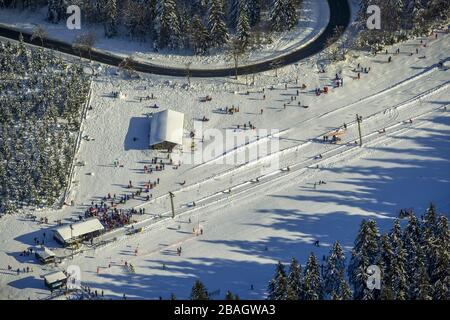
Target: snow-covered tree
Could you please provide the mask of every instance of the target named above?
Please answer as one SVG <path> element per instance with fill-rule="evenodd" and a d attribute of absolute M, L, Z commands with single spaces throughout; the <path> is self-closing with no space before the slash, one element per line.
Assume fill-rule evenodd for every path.
<path fill-rule="evenodd" d="M 155 22 L 154 26 L 157 39 L 157 43 L 160 48 L 164 48 L 167 47 L 171 49 L 176 49 L 180 47 L 181 43 L 181 39 L 179 19 L 178 19 L 176 3 L 174 0 L 159 0 L 157 1 Z"/>
<path fill-rule="evenodd" d="M 209 300 L 209 297 L 208 292 L 206 288 L 203 283 L 199 280 L 196 280 L 192 288 L 191 296 L 191 300 Z"/>
<path fill-rule="evenodd" d="M 63 18 L 66 13 L 66 9 L 65 2 L 64 0 L 48 0 L 48 5 L 47 20 L 52 23 L 58 23 Z"/>
<path fill-rule="evenodd" d="M 240 300 L 238 295 L 234 295 L 231 291 L 228 290 L 226 293 L 225 298 L 225 300 Z"/>
<path fill-rule="evenodd" d="M 320 300 L 323 298 L 322 281 L 320 276 L 320 272 L 319 265 L 315 256 L 312 252 L 308 259 L 308 261 L 305 267 L 303 282 L 303 300 Z"/>
<path fill-rule="evenodd" d="M 407 282 L 409 284 L 408 299 L 418 299 L 419 295 L 423 296 L 425 288 L 425 282 L 429 282 L 426 276 L 426 262 L 423 249 L 423 244 L 421 232 L 421 226 L 419 221 L 413 214 L 409 218 L 408 224 L 403 233 L 403 244 L 406 251 L 406 256 L 405 267 Z M 419 287 L 421 287 L 421 293 L 419 293 Z"/>
<path fill-rule="evenodd" d="M 432 286 L 433 298 L 437 300 L 450 300 L 450 232 L 448 226 L 448 221 L 447 217 L 442 215 L 437 219 L 435 229 L 435 242 L 429 242 L 432 248 L 431 249 L 432 254 L 430 258 L 430 280 Z"/>
<path fill-rule="evenodd" d="M 117 17 L 118 13 L 117 8 L 117 0 L 103 0 L 102 6 L 103 4 L 104 20 L 104 26 L 105 34 L 109 39 L 117 34 Z"/>
<path fill-rule="evenodd" d="M 28 48 L 21 39 L 18 44 L 0 44 L 0 78 L 9 80 L 0 83 L 0 90 L 2 94 L 0 101 L 0 213 L 8 212 L 24 206 L 57 205 L 67 181 L 69 169 L 72 163 L 75 139 L 73 133 L 79 130 L 82 112 L 88 90 L 88 81 L 80 66 L 67 64 L 50 52 L 41 48 L 37 50 Z"/>
<path fill-rule="evenodd" d="M 355 242 L 355 246 L 352 252 L 348 271 L 350 284 L 353 286 L 353 298 L 357 300 L 370 300 L 375 298 L 375 293 L 367 288 L 367 278 L 368 280 L 367 268 L 372 265 L 376 265 L 378 261 L 380 251 L 379 250 L 379 235 L 375 221 L 368 221 L 363 220 Z"/>
<path fill-rule="evenodd" d="M 285 28 L 286 22 L 287 20 L 285 8 L 285 0 L 273 0 L 272 8 L 271 8 L 269 20 L 270 20 L 271 30 L 274 31 L 283 31 Z"/>
<path fill-rule="evenodd" d="M 208 27 L 210 38 L 211 44 L 216 47 L 220 47 L 225 45 L 228 42 L 229 38 L 228 30 L 226 26 L 222 4 L 222 0 L 211 0 L 211 3 L 209 12 Z"/>
<path fill-rule="evenodd" d="M 239 13 L 240 4 L 242 0 L 229 0 L 228 2 L 227 19 L 229 27 L 234 30 L 237 28 Z"/>
<path fill-rule="evenodd" d="M 242 48 L 246 49 L 249 46 L 250 42 L 250 25 L 248 19 L 246 4 L 245 6 L 242 1 L 239 12 L 239 15 L 236 36 L 237 40 L 241 43 L 242 47 Z"/>
<path fill-rule="evenodd" d="M 246 5 L 249 22 L 251 26 L 254 26 L 260 22 L 261 18 L 261 0 L 246 0 Z"/>
<path fill-rule="evenodd" d="M 289 269 L 288 277 L 287 282 L 287 300 L 300 300 L 303 296 L 302 269 L 296 258 L 292 258 Z"/>
<path fill-rule="evenodd" d="M 393 258 L 391 264 L 392 271 L 391 288 L 392 286 L 393 299 L 398 300 L 406 300 L 408 296 L 408 292 L 409 290 L 406 271 L 406 251 L 402 239 L 402 234 L 399 220 L 397 219 L 394 223 L 393 228 L 389 235 L 392 247 L 393 253 Z"/>
<path fill-rule="evenodd" d="M 345 272 L 346 268 L 345 263 L 345 255 L 343 250 L 341 246 L 337 240 L 334 244 L 326 261 L 323 278 L 324 280 L 324 291 L 327 296 L 337 300 L 347 300 L 351 298 L 351 293 L 350 288 L 345 278 Z"/>
<path fill-rule="evenodd" d="M 286 300 L 287 298 L 287 279 L 284 266 L 281 262 L 279 262 L 276 267 L 276 269 L 274 277 L 269 283 L 268 288 L 268 300 Z"/>
<path fill-rule="evenodd" d="M 285 28 L 286 30 L 290 30 L 297 26 L 298 20 L 297 8 L 298 6 L 298 0 L 285 0 L 286 25 Z"/>
<path fill-rule="evenodd" d="M 208 32 L 206 28 L 201 20 L 199 16 L 195 16 L 193 20 L 191 28 L 192 34 L 192 46 L 195 54 L 200 54 L 198 55 L 206 54 L 208 50 L 210 41 L 210 37 Z"/>

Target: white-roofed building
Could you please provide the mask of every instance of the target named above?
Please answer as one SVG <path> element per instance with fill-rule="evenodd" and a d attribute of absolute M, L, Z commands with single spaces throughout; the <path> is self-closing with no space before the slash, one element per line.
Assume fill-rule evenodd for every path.
<path fill-rule="evenodd" d="M 66 286 L 68 276 L 61 271 L 57 271 L 51 273 L 44 276 L 44 280 L 45 286 L 52 290 L 60 288 Z"/>
<path fill-rule="evenodd" d="M 74 223 L 69 225 L 69 224 L 56 228 L 54 234 L 54 239 L 63 245 L 68 245 L 75 242 L 82 240 L 88 239 L 99 235 L 105 228 L 97 218 L 92 218 L 87 220 Z"/>
<path fill-rule="evenodd" d="M 55 257 L 56 257 L 55 253 L 46 247 L 41 247 L 43 248 L 36 249 L 35 254 L 36 258 L 41 262 L 44 264 L 55 262 Z"/>
<path fill-rule="evenodd" d="M 155 149 L 162 149 L 171 151 L 174 147 L 178 145 L 182 145 L 183 141 L 184 115 L 185 114 L 168 109 L 163 111 L 153 114 L 151 120 L 150 126 L 149 141 L 150 148 Z"/>

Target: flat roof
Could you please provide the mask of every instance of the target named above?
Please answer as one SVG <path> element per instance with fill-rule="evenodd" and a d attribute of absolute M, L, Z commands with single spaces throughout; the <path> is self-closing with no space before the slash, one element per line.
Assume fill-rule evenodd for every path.
<path fill-rule="evenodd" d="M 57 272 L 53 272 L 46 275 L 44 275 L 44 279 L 47 283 L 51 284 L 57 282 L 65 280 L 68 278 L 62 271 L 55 271 Z"/>
<path fill-rule="evenodd" d="M 97 218 L 92 218 L 87 220 L 66 225 L 56 228 L 55 231 L 62 240 L 67 241 L 73 238 L 75 238 L 97 231 L 104 230 L 104 227 L 101 223 Z"/>
<path fill-rule="evenodd" d="M 46 259 L 53 257 L 55 257 L 55 253 L 46 247 L 42 247 L 44 248 L 40 248 L 36 249 L 35 254 L 39 256 L 40 257 L 45 260 Z"/>

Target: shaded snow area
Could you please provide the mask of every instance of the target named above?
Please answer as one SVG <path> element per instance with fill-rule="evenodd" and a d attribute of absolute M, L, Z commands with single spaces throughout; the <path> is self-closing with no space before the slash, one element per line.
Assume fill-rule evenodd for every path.
<path fill-rule="evenodd" d="M 85 166 L 77 166 L 67 200 L 75 203 L 60 210 L 33 212 L 37 217 L 49 217 L 49 224 L 38 224 L 21 215 L 0 217 L 0 298 L 23 299 L 47 299 L 49 295 L 40 277 L 53 270 L 63 270 L 72 264 L 80 267 L 83 284 L 104 293 L 107 298 L 120 299 L 125 293 L 128 298 L 168 299 L 173 292 L 178 298 L 188 298 L 195 279 L 200 278 L 211 292 L 220 292 L 215 298 L 222 298 L 229 289 L 243 299 L 263 299 L 277 261 L 288 262 L 294 255 L 304 264 L 309 253 L 313 252 L 321 259 L 334 241 L 339 240 L 348 254 L 362 218 L 374 218 L 383 232 L 391 226 L 400 209 L 413 208 L 419 216 L 432 200 L 443 214 L 450 210 L 450 93 L 450 71 L 439 67 L 438 62 L 449 57 L 450 36 L 440 33 L 437 40 L 433 37 L 416 39 L 388 48 L 390 53 L 373 56 L 354 52 L 349 60 L 328 67 L 327 73 L 318 73 L 314 59 L 279 70 L 278 79 L 272 72 L 256 75 L 254 86 L 245 86 L 245 79 L 195 79 L 188 90 L 184 85 L 187 79 L 146 76 L 136 80 L 126 80 L 102 69 L 93 83 L 91 107 L 83 124 L 83 140 L 76 157 Z M 93 246 L 85 243 L 72 260 L 68 249 L 64 249 L 48 238 L 58 219 L 67 222 L 83 213 L 91 201 L 98 202 L 108 194 L 125 195 L 159 178 L 160 182 L 151 192 L 152 200 L 139 196 L 118 207 L 145 209 L 145 214 L 134 215 L 135 229 L 142 228 L 142 232 L 129 235 L 130 227 L 115 230 L 96 239 Z M 184 145 L 173 153 L 174 165 L 166 165 L 165 170 L 144 174 L 144 166 L 151 166 L 152 157 L 166 160 L 166 153 L 148 150 L 149 114 L 168 108 L 185 113 Z M 190 131 L 200 124 L 224 134 L 227 129 L 238 131 L 249 121 L 258 129 L 276 130 L 276 134 L 229 148 L 202 163 L 187 164 L 186 156 L 191 154 Z M 42 239 L 45 231 L 47 246 L 64 259 L 61 264 L 43 267 L 31 256 L 20 256 L 20 252 L 33 245 L 33 238 Z M 240 164 L 220 164 L 221 160 L 244 154 L 252 147 L 260 147 L 276 140 L 279 148 Z M 213 142 L 196 131 L 194 144 L 196 150 Z M 363 117 L 362 128 L 363 147 L 358 147 L 357 113 Z M 341 141 L 337 144 L 325 143 L 322 136 L 338 132 Z M 32 266 L 34 272 L 17 274 L 7 270 L 8 263 L 14 269 Z M 174 192 L 175 219 L 171 218 L 168 191 Z M 336 72 L 344 78 L 344 87 L 332 87 Z M 316 96 L 314 88 L 329 86 L 329 93 Z M 239 107 L 238 113 L 224 114 L 220 109 Z M 371 72 L 358 75 L 357 64 Z M 121 93 L 121 98 L 112 98 L 112 91 Z M 125 267 L 125 263 L 134 265 L 134 273 Z M 211 95 L 212 101 L 200 102 L 207 95 Z M 313 246 L 316 240 L 320 240 L 320 247 Z M 323 185 L 313 185 L 319 181 L 326 181 Z M 209 122 L 199 121 L 205 115 Z M 204 234 L 193 233 L 201 228 Z M 176 254 L 181 245 L 182 255 Z M 401 54 L 393 54 L 399 47 Z M 131 179 L 133 187 L 127 188 Z"/>
<path fill-rule="evenodd" d="M 79 35 L 89 32 L 95 33 L 97 41 L 94 47 L 99 50 L 108 52 L 125 57 L 132 56 L 134 59 L 160 65 L 184 67 L 186 63 L 191 62 L 191 68 L 205 68 L 229 66 L 234 64 L 231 58 L 221 51 L 205 56 L 192 56 L 191 52 L 183 51 L 176 52 L 164 50 L 155 53 L 150 42 L 136 42 L 124 36 L 111 39 L 104 37 L 103 27 L 99 29 L 98 25 L 82 25 L 82 30 L 69 30 L 64 23 L 53 24 L 46 21 L 46 7 L 37 13 L 11 9 L 0 9 L 0 23 L 31 33 L 36 26 L 42 26 L 48 34 L 49 38 L 60 40 L 70 43 Z M 242 64 L 270 59 L 288 53 L 306 45 L 318 37 L 327 26 L 330 14 L 327 0 L 305 0 L 303 7 L 300 12 L 298 26 L 291 31 L 274 34 L 272 43 L 264 45 L 260 48 L 251 52 L 241 63 Z"/>

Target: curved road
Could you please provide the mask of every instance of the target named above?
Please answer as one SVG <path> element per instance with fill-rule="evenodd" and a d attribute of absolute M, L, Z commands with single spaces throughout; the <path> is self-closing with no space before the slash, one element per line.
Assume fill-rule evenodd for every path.
<path fill-rule="evenodd" d="M 328 0 L 330 11 L 330 20 L 325 30 L 312 42 L 306 46 L 288 54 L 268 60 L 250 65 L 238 67 L 237 71 L 238 75 L 243 75 L 266 71 L 274 69 L 275 65 L 279 67 L 288 65 L 312 56 L 320 52 L 326 48 L 328 39 L 332 36 L 336 27 L 340 27 L 347 28 L 350 22 L 351 16 L 351 11 L 348 0 Z M 159 75 L 185 77 L 186 75 L 186 69 L 155 65 L 139 62 L 134 62 L 134 69 L 140 72 Z M 190 72 L 191 77 L 219 77 L 232 76 L 236 74 L 235 68 L 224 68 L 220 69 L 191 69 Z M 71 55 L 80 56 L 79 50 L 74 50 L 71 44 L 56 40 L 50 39 L 44 39 L 43 44 L 44 47 L 62 52 Z M 91 55 L 92 60 L 113 66 L 118 66 L 124 58 L 111 54 L 92 50 Z M 0 36 L 11 39 L 18 40 L 20 36 L 21 32 L 16 30 L 4 27 L 0 27 Z M 39 39 L 31 40 L 31 34 L 22 32 L 24 41 L 37 46 L 41 46 L 41 42 Z M 85 58 L 89 58 L 89 52 L 85 50 L 80 53 Z"/>

